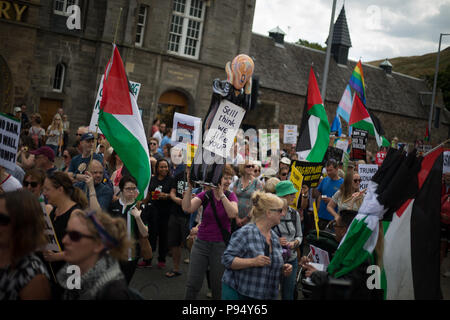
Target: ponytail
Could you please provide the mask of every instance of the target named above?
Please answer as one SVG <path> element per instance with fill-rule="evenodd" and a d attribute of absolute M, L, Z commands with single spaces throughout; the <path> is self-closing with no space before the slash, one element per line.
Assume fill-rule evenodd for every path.
<path fill-rule="evenodd" d="M 87 208 L 89 203 L 86 195 L 81 189 L 77 187 L 73 187 L 72 191 L 70 195 L 71 200 L 78 204 L 83 210 Z"/>

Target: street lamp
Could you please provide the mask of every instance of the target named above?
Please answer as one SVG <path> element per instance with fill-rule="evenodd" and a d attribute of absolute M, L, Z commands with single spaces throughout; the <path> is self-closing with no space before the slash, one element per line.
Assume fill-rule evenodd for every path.
<path fill-rule="evenodd" d="M 433 112 L 434 104 L 436 93 L 437 79 L 439 67 L 439 61 L 441 44 L 442 36 L 446 36 L 450 34 L 448 34 L 440 33 L 439 44 L 435 69 L 434 81 L 433 86 L 432 96 L 430 110 L 428 127 L 429 139 L 430 143 L 431 141 L 431 128 Z"/>

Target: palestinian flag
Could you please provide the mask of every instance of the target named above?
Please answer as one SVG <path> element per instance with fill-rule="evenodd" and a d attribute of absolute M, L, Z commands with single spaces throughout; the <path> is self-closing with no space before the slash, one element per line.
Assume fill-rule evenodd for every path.
<path fill-rule="evenodd" d="M 392 220 L 385 232 L 383 262 L 386 285 L 386 299 L 421 299 L 442 299 L 440 289 L 440 206 L 441 184 L 443 165 L 443 148 L 441 147 L 423 158 L 416 181 L 413 185 L 416 190 L 416 195 L 412 198 L 405 201 L 398 210 L 393 213 Z M 399 183 L 395 185 L 392 187 L 399 187 Z"/>
<path fill-rule="evenodd" d="M 363 130 L 367 131 L 376 138 L 377 144 L 379 147 L 384 146 L 390 146 L 389 141 L 382 136 L 383 132 L 381 128 L 381 123 L 377 118 L 370 114 L 357 94 L 354 97 L 352 109 L 350 117 L 349 126 Z"/>
<path fill-rule="evenodd" d="M 103 94 L 100 107 L 99 118 L 99 127 L 126 167 L 131 175 L 137 180 L 139 193 L 137 200 L 143 199 L 146 195 L 151 176 L 150 160 L 146 136 L 144 128 L 137 103 L 132 93 L 125 71 L 123 63 L 115 43 L 113 46 L 113 54 L 106 68 L 105 73 L 103 87 Z"/>
<path fill-rule="evenodd" d="M 300 132 L 296 149 L 300 160 L 305 160 L 311 162 L 322 162 L 324 156 L 328 148 L 329 143 L 330 127 L 325 109 L 322 100 L 314 72 L 311 66 L 309 77 L 308 87 L 303 116 L 300 128 Z"/>

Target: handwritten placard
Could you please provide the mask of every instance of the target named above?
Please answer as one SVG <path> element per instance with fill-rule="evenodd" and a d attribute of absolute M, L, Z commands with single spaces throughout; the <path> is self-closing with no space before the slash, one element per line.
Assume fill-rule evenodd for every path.
<path fill-rule="evenodd" d="M 11 170 L 15 170 L 16 157 L 18 148 L 19 140 L 20 136 L 21 124 L 20 120 L 0 112 L 0 166 Z"/>
<path fill-rule="evenodd" d="M 204 149 L 226 158 L 229 153 L 241 123 L 245 114 L 245 110 L 229 101 L 225 99 L 221 101 L 221 102 L 214 117 L 211 125 L 206 135 L 203 146 Z"/>
<path fill-rule="evenodd" d="M 358 172 L 361 178 L 360 189 L 360 191 L 367 189 L 369 182 L 378 170 L 378 165 L 374 164 L 359 164 L 358 167 Z"/>

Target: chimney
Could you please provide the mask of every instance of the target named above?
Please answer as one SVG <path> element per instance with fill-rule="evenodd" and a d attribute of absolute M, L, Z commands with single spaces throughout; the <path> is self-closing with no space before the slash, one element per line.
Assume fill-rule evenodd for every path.
<path fill-rule="evenodd" d="M 392 72 L 392 67 L 393 67 L 391 63 L 389 62 L 387 58 L 378 66 L 381 68 L 385 71 L 386 74 L 391 74 Z"/>
<path fill-rule="evenodd" d="M 287 34 L 277 26 L 277 27 L 269 31 L 269 36 L 274 39 L 275 43 L 280 45 L 283 46 L 284 46 L 284 36 Z"/>
<path fill-rule="evenodd" d="M 333 33 L 333 37 L 331 47 L 331 52 L 333 56 L 336 63 L 343 65 L 347 65 L 349 48 L 352 47 L 350 36 L 346 19 L 345 8 L 343 6 L 339 15 L 334 25 Z M 328 46 L 328 38 L 326 43 Z"/>

